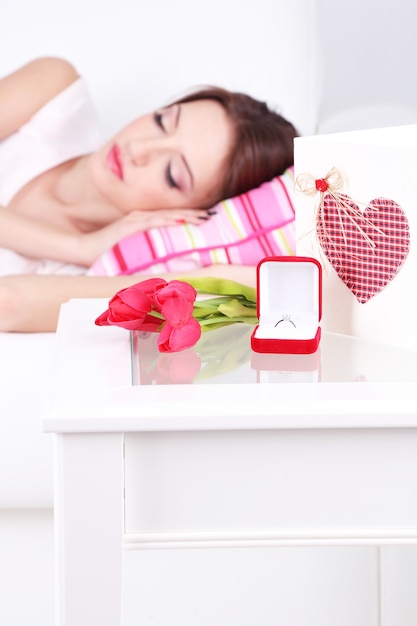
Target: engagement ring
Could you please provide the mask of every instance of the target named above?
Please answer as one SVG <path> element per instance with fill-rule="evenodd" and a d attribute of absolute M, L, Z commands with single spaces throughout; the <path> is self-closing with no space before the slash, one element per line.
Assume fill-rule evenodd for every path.
<path fill-rule="evenodd" d="M 289 314 L 283 314 L 283 316 L 275 325 L 275 327 L 282 323 L 286 322 L 292 324 L 294 328 L 296 327 L 295 323 L 291 320 L 291 315 Z"/>

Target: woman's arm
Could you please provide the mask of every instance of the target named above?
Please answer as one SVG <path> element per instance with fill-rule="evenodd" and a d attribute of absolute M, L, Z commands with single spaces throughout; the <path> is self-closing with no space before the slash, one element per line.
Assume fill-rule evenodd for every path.
<path fill-rule="evenodd" d="M 62 230 L 53 225 L 38 220 L 30 216 L 18 213 L 5 207 L 0 206 L 0 248 L 6 248 L 24 256 L 34 258 L 49 259 L 82 266 L 88 268 L 104 252 L 124 238 L 135 233 L 162 226 L 172 226 L 179 222 L 201 223 L 209 217 L 207 211 L 191 209 L 173 209 L 149 211 L 134 211 L 98 230 L 86 233 Z"/>
<path fill-rule="evenodd" d="M 77 79 L 78 75 L 74 67 L 68 62 L 59 58 L 48 57 L 36 59 L 0 80 L 0 141 L 17 130 L 25 123 L 45 104 Z"/>
<path fill-rule="evenodd" d="M 55 332 L 61 304 L 73 298 L 90 298 L 101 297 L 110 298 L 118 290 L 150 277 L 145 275 L 120 276 L 116 277 L 92 277 L 84 275 L 75 276 L 65 275 L 18 275 L 0 277 L 0 331 L 31 332 Z M 168 274 L 161 274 L 157 276 L 170 280 L 177 278 L 181 278 L 201 276 L 211 276 L 227 278 L 252 286 L 256 285 L 256 268 L 251 266 L 229 265 L 214 265 L 178 275 Z"/>
<path fill-rule="evenodd" d="M 7 208 L 0 206 L 0 247 L 8 249 L 27 257 L 57 260 L 68 263 L 83 265 L 87 267 L 91 264 L 89 259 L 84 259 L 86 253 L 82 244 L 84 234 L 75 232 L 67 232 L 49 224 L 37 220 L 29 216 L 21 214 Z"/>

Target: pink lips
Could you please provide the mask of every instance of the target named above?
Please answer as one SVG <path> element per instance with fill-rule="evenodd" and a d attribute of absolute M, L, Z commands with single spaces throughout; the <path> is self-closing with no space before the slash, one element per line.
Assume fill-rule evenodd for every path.
<path fill-rule="evenodd" d="M 110 169 L 115 176 L 121 180 L 123 180 L 123 169 L 120 148 L 115 144 L 110 150 L 107 156 L 107 162 Z"/>

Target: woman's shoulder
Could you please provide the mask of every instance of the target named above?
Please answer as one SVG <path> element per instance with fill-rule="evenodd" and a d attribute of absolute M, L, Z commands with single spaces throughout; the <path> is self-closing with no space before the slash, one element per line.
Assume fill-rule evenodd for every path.
<path fill-rule="evenodd" d="M 4 138 L 17 130 L 48 102 L 80 78 L 77 71 L 70 61 L 57 57 L 42 57 L 29 62 L 0 80 L 0 139 Z"/>
<path fill-rule="evenodd" d="M 69 61 L 63 58 L 50 56 L 51 57 L 42 57 L 35 59 L 21 69 L 26 70 L 27 74 L 32 76 L 35 80 L 47 99 L 52 98 L 78 79 L 79 75 L 74 65 Z"/>
<path fill-rule="evenodd" d="M 0 204 L 9 204 L 14 196 L 32 179 L 64 162 L 96 150 L 103 141 L 99 117 L 85 80 L 77 74 L 72 81 L 73 74 L 69 70 L 68 81 L 62 81 L 54 96 L 51 92 L 50 98 L 17 126 L 14 132 L 7 134 L 2 140 L 0 135 Z M 0 114 L 0 131 L 2 127 L 2 119 Z M 2 103 L 0 97 L 0 113 L 2 108 Z"/>
<path fill-rule="evenodd" d="M 57 95 L 63 91 L 78 79 L 79 75 L 73 64 L 64 58 L 56 57 L 41 57 L 33 60 L 22 67 L 14 73 L 16 82 L 20 82 L 21 86 L 27 91 L 28 95 L 37 94 L 39 99 L 37 103 L 39 107 L 51 100 Z"/>

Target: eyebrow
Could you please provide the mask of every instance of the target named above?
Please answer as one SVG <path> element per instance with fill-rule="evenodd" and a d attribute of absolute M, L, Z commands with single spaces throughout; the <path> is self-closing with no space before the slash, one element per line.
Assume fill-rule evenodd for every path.
<path fill-rule="evenodd" d="M 194 187 L 194 180 L 192 172 L 189 166 L 187 161 L 183 155 L 181 155 L 182 160 L 191 180 L 191 189 L 195 188 Z M 180 120 L 180 117 L 182 109 L 181 104 L 178 104 L 177 111 L 177 113 L 175 123 L 176 128 L 178 128 Z"/>

